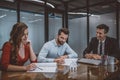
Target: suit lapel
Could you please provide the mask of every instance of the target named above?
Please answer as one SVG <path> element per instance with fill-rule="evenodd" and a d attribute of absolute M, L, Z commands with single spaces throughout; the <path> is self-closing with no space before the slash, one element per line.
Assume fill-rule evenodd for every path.
<path fill-rule="evenodd" d="M 95 42 L 93 43 L 95 43 L 94 48 L 94 53 L 98 53 L 98 46 L 99 42 L 97 38 L 95 38 Z"/>
<path fill-rule="evenodd" d="M 109 43 L 109 39 L 110 38 L 106 37 L 104 48 L 104 53 L 107 54 L 108 54 L 108 53 L 109 45 L 108 47 Z"/>

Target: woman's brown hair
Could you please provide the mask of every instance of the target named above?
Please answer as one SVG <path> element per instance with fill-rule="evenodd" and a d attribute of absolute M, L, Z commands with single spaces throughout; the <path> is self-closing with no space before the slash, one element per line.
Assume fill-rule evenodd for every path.
<path fill-rule="evenodd" d="M 15 24 L 14 24 L 11 32 L 10 33 L 10 37 L 9 42 L 11 43 L 12 47 L 10 59 L 10 63 L 13 64 L 17 64 L 17 56 L 20 46 L 22 39 L 23 35 L 24 37 L 24 32 L 28 27 L 25 23 L 19 22 Z"/>

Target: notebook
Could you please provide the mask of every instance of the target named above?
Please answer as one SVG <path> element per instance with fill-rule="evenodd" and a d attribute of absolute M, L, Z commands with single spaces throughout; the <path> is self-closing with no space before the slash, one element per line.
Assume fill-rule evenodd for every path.
<path fill-rule="evenodd" d="M 79 61 L 77 62 L 84 63 L 96 65 L 99 65 L 101 62 L 101 60 L 90 59 L 82 58 L 77 60 Z"/>

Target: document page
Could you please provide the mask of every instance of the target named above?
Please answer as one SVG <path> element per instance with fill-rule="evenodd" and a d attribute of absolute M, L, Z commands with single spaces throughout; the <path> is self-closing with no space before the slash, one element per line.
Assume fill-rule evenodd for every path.
<path fill-rule="evenodd" d="M 57 72 L 57 63 L 36 63 L 37 68 L 34 70 L 26 71 L 29 72 Z"/>

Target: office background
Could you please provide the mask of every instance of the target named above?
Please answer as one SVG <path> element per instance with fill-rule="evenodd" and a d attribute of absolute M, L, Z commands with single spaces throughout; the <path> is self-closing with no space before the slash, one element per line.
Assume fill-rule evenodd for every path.
<path fill-rule="evenodd" d="M 44 11 L 39 13 L 37 12 L 36 11 L 36 7 L 40 7 L 41 9 L 41 6 L 36 5 L 33 7 L 32 5 L 32 9 L 34 8 L 34 10 L 25 10 L 24 8 L 26 7 L 30 7 L 29 4 L 32 4 L 30 3 L 25 3 L 28 4 L 28 5 L 23 7 L 24 1 L 20 3 L 20 10 L 18 10 L 18 4 L 15 2 L 10 2 L 6 0 L 7 1 L 1 1 L 0 4 L 0 50 L 2 47 L 3 43 L 9 40 L 9 35 L 13 25 L 14 24 L 19 21 L 23 22 L 27 24 L 29 28 L 29 39 L 31 40 L 35 53 L 38 54 L 41 49 L 43 45 L 46 41 L 54 39 L 57 33 L 58 29 L 63 27 L 63 15 L 59 13 L 49 13 L 48 16 L 48 28 L 46 31 L 45 24 L 45 16 Z M 88 16 L 86 14 L 82 16 L 78 16 L 78 14 L 73 14 L 79 17 L 73 17 L 71 18 L 69 14 L 68 17 L 68 28 L 70 31 L 69 39 L 68 40 L 68 44 L 78 53 L 79 57 L 82 57 L 84 55 L 82 54 L 83 50 L 87 47 L 87 42 L 88 38 L 90 42 L 91 37 L 97 36 L 96 35 L 96 26 L 100 24 L 107 24 L 110 28 L 110 32 L 109 30 L 108 36 L 116 38 L 119 40 L 120 36 L 118 37 L 116 36 L 120 35 L 119 28 L 120 27 L 119 25 L 120 21 L 119 22 L 120 17 L 118 13 L 120 12 L 119 8 L 117 12 L 115 7 L 112 7 L 113 10 L 109 12 L 105 13 L 102 13 L 102 12 L 100 9 L 101 13 L 103 14 L 91 14 Z M 107 4 L 103 6 L 101 4 L 101 8 L 104 8 L 104 10 L 105 10 L 109 9 L 107 7 L 108 4 Z M 48 37 L 47 35 L 48 40 L 45 40 L 46 38 L 45 32 L 48 32 Z M 8 7 L 13 5 L 16 6 L 16 8 Z M 89 32 L 88 34 L 87 31 L 88 27 L 86 26 L 89 26 Z M 8 6 L 3 6 L 4 4 L 8 4 Z M 89 9 L 92 9 L 93 7 L 89 7 Z M 89 17 L 89 24 L 87 19 L 88 19 Z M 94 7 L 98 7 L 96 6 L 98 5 L 94 6 Z M 100 8 L 98 8 L 98 12 L 99 10 Z M 87 7 L 86 10 L 87 12 Z M 119 27 L 115 27 L 118 26 L 119 26 Z M 93 0 L 89 0 L 91 1 Z M 12 5 L 10 5 L 11 3 Z M 119 16 L 116 16 L 117 15 Z M 116 21 L 117 20 L 119 21 Z M 89 34 L 89 37 L 88 35 Z"/>

